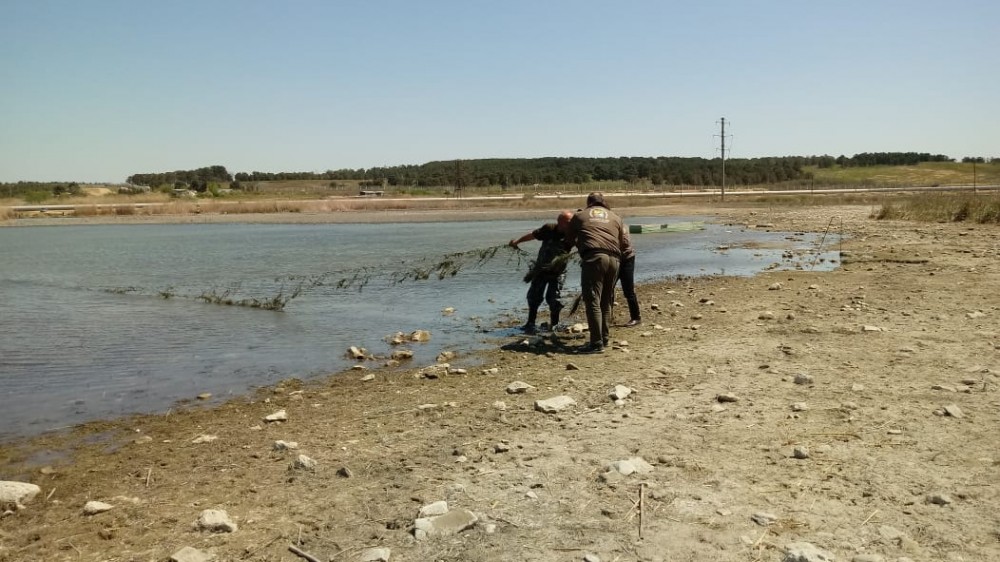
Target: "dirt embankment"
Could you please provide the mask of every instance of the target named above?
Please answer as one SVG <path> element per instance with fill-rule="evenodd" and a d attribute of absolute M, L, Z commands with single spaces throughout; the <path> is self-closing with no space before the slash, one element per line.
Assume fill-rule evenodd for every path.
<path fill-rule="evenodd" d="M 564 333 L 514 342 L 485 356 L 485 365 L 466 372 L 347 372 L 310 385 L 294 382 L 207 411 L 198 409 L 94 425 L 71 436 L 49 436 L 1 449 L 0 479 L 35 482 L 42 490 L 24 509 L 0 518 L 0 560 L 165 560 L 186 545 L 221 560 L 300 560 L 289 545 L 323 560 L 380 559 L 388 548 L 392 561 L 575 561 L 782 560 L 786 549 L 803 542 L 842 560 L 1000 560 L 1000 337 L 1000 247 L 997 226 L 875 222 L 866 207 L 721 211 L 722 220 L 792 231 L 824 231 L 832 222 L 852 238 L 843 244 L 843 266 L 833 272 L 771 272 L 752 278 L 704 278 L 642 286 L 643 326 L 613 331 L 614 348 L 599 356 L 568 353 L 583 337 Z M 191 526 L 205 509 L 224 510 L 238 527 L 234 532 L 201 531 Z M 423 506 L 445 500 L 455 529 L 415 522 Z M 29 461 L 35 454 L 72 445 L 72 458 L 43 468 Z M 570 396 L 576 405 L 550 415 L 536 410 L 536 400 Z M 94 516 L 81 514 L 89 499 L 115 506 Z M 608 396 L 617 384 L 634 391 L 616 403 Z M 313 468 L 294 467 L 299 454 L 317 462 Z M 514 395 L 507 388 L 518 380 L 532 387 Z M 275 450 L 277 440 L 297 443 L 295 449 Z M 283 409 L 288 421 L 263 421 Z M 460 356 L 449 362 L 456 369 L 469 360 Z"/>

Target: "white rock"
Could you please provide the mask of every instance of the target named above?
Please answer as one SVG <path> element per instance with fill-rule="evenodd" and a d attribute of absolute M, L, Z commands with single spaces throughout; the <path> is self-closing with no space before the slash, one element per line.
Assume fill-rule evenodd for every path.
<path fill-rule="evenodd" d="M 293 468 L 297 469 L 310 470 L 315 470 L 318 463 L 313 459 L 305 455 L 299 455 L 293 463 Z"/>
<path fill-rule="evenodd" d="M 633 391 L 633 389 L 623 385 L 616 385 L 609 393 L 609 397 L 613 400 L 623 400 L 629 396 L 630 396 Z"/>
<path fill-rule="evenodd" d="M 544 413 L 556 413 L 570 407 L 575 405 L 576 403 L 574 399 L 568 396 L 563 395 L 543 400 L 539 400 L 535 402 L 535 409 Z"/>
<path fill-rule="evenodd" d="M 23 504 L 30 502 L 42 490 L 38 485 L 14 481 L 0 481 L 0 509 L 5 509 L 12 507 L 19 509 L 23 508 Z"/>
<path fill-rule="evenodd" d="M 214 559 L 214 556 L 189 546 L 185 546 L 170 556 L 170 562 L 209 562 Z"/>
<path fill-rule="evenodd" d="M 360 562 L 389 562 L 391 551 L 389 548 L 381 547 L 370 548 L 363 551 L 360 556 Z"/>
<path fill-rule="evenodd" d="M 218 436 L 214 435 L 204 434 L 192 440 L 192 444 L 198 444 L 209 443 L 214 441 L 218 439 Z"/>
<path fill-rule="evenodd" d="M 297 449 L 298 447 L 298 443 L 289 441 L 278 440 L 273 443 L 273 451 L 281 451 Z"/>
<path fill-rule="evenodd" d="M 442 515 L 448 512 L 449 510 L 447 501 L 442 500 L 428 504 L 422 507 L 419 512 L 419 517 L 426 517 Z"/>
<path fill-rule="evenodd" d="M 202 530 L 206 530 L 214 532 L 235 532 L 239 528 L 230 518 L 226 511 L 222 510 L 207 509 L 202 512 L 197 522 L 197 527 Z"/>
<path fill-rule="evenodd" d="M 287 421 L 287 412 L 283 409 L 264 417 L 264 421 L 269 422 Z"/>
<path fill-rule="evenodd" d="M 834 555 L 815 546 L 810 543 L 801 542 L 786 544 L 785 551 L 785 555 L 781 562 L 835 562 Z"/>
<path fill-rule="evenodd" d="M 506 391 L 509 394 L 521 394 L 535 388 L 533 386 L 527 383 L 520 381 L 514 381 L 507 386 Z"/>
<path fill-rule="evenodd" d="M 105 502 L 95 501 L 88 501 L 83 508 L 83 515 L 94 515 L 111 510 L 114 506 Z"/>

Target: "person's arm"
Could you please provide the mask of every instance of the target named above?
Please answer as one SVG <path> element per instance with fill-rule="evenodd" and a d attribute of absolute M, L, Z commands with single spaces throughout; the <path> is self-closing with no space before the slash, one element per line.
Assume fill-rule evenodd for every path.
<path fill-rule="evenodd" d="M 517 239 L 513 239 L 507 244 L 513 248 L 517 248 L 519 244 L 528 241 L 535 239 L 534 230 L 524 235 Z"/>

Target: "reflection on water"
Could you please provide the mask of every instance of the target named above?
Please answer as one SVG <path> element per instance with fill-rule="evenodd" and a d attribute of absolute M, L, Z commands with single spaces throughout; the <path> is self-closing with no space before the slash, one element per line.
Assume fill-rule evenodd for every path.
<path fill-rule="evenodd" d="M 219 399 L 292 377 L 305 378 L 342 370 L 354 364 L 344 353 L 352 344 L 384 357 L 391 349 L 385 338 L 396 332 L 431 331 L 432 341 L 413 345 L 415 365 L 430 364 L 442 349 L 468 350 L 483 346 L 482 333 L 522 320 L 526 287 L 521 281 L 526 264 L 506 259 L 503 251 L 480 267 L 464 266 L 455 277 L 393 284 L 388 275 L 442 255 L 497 246 L 540 225 L 539 221 L 321 225 L 122 225 L 0 228 L 0 344 L 0 440 L 35 434 L 57 427 L 130 413 L 165 411 L 174 402 L 208 392 Z M 631 235 L 638 252 L 636 274 L 638 283 L 681 275 L 750 275 L 776 264 L 830 269 L 836 263 L 829 236 L 821 249 L 816 235 L 744 231 L 708 223 L 702 231 Z M 315 279 L 327 274 L 331 281 L 361 270 L 371 279 L 362 290 L 337 288 L 333 283 L 309 287 L 281 312 L 207 304 L 195 298 L 209 290 L 264 299 L 294 286 L 289 277 Z M 698 217 L 629 218 L 631 224 L 694 220 Z M 579 268 L 571 267 L 567 287 L 570 293 L 579 290 Z M 782 248 L 811 252 L 805 260 L 782 258 Z M 521 247 L 533 253 L 538 244 L 529 242 Z M 455 314 L 441 313 L 452 306 Z"/>

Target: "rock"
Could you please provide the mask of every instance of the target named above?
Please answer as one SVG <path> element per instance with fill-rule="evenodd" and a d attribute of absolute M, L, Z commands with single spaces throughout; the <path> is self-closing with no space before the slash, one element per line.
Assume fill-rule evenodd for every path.
<path fill-rule="evenodd" d="M 771 311 L 765 311 L 759 314 L 758 319 L 763 320 L 772 320 L 775 318 L 775 314 Z"/>
<path fill-rule="evenodd" d="M 544 413 L 556 413 L 576 404 L 575 400 L 568 396 L 563 395 L 543 400 L 539 400 L 535 402 L 535 409 Z"/>
<path fill-rule="evenodd" d="M 811 375 L 801 373 L 795 375 L 794 382 L 795 384 L 804 385 L 809 385 L 814 384 L 814 377 Z"/>
<path fill-rule="evenodd" d="M 272 450 L 277 451 L 293 450 L 298 448 L 298 443 L 289 441 L 278 440 L 273 443 Z"/>
<path fill-rule="evenodd" d="M 576 371 L 580 370 L 580 367 L 573 363 L 568 363 L 566 366 L 566 370 L 572 370 Z"/>
<path fill-rule="evenodd" d="M 202 512 L 197 522 L 197 529 L 215 532 L 235 532 L 239 527 L 230 519 L 226 511 L 222 510 L 207 509 Z"/>
<path fill-rule="evenodd" d="M 596 555 L 591 553 L 588 553 L 584 555 L 583 560 L 585 562 L 601 562 L 601 561 L 600 557 Z"/>
<path fill-rule="evenodd" d="M 503 401 L 498 401 L 500 400 L 493 402 L 492 407 L 500 411 L 505 411 L 507 408 L 507 404 Z"/>
<path fill-rule="evenodd" d="M 364 359 L 366 356 L 366 350 L 355 346 L 348 347 L 347 356 L 356 360 L 360 359 Z"/>
<path fill-rule="evenodd" d="M 751 515 L 751 520 L 755 523 L 762 526 L 768 526 L 772 524 L 778 520 L 778 517 L 772 514 L 765 512 L 756 512 Z"/>
<path fill-rule="evenodd" d="M 443 309 L 442 310 L 442 315 L 445 316 L 449 316 L 454 314 L 455 312 L 455 308 L 453 307 L 447 307 Z"/>
<path fill-rule="evenodd" d="M 494 445 L 494 452 L 497 453 L 501 453 L 508 452 L 510 449 L 509 445 L 506 444 L 501 442 Z"/>
<path fill-rule="evenodd" d="M 782 283 L 778 282 L 777 282 L 768 286 L 768 290 L 770 291 L 774 291 L 781 290 L 783 287 Z"/>
<path fill-rule="evenodd" d="M 721 403 L 736 403 L 739 399 L 735 394 L 729 393 L 724 393 L 716 395 L 716 400 Z"/>
<path fill-rule="evenodd" d="M 209 562 L 214 559 L 214 556 L 189 546 L 185 546 L 170 556 L 170 562 Z"/>
<path fill-rule="evenodd" d="M 305 455 L 299 455 L 293 463 L 292 466 L 293 469 L 298 469 L 307 470 L 311 471 L 315 469 L 317 465 L 317 461 Z"/>
<path fill-rule="evenodd" d="M 495 367 L 491 367 L 493 368 L 484 369 L 482 372 L 483 375 L 495 375 L 499 373 L 499 368 Z"/>
<path fill-rule="evenodd" d="M 781 562 L 834 562 L 835 558 L 832 554 L 817 547 L 810 543 L 799 542 L 795 543 L 790 543 L 785 546 L 785 555 Z"/>
<path fill-rule="evenodd" d="M 967 313 L 966 314 L 967 318 L 972 319 L 976 319 L 984 317 L 985 315 L 984 313 L 978 310 L 977 310 Z"/>
<path fill-rule="evenodd" d="M 83 508 L 83 515 L 94 515 L 111 510 L 114 506 L 111 505 L 104 502 L 96 501 L 88 501 Z"/>
<path fill-rule="evenodd" d="M 447 501 L 437 501 L 423 506 L 419 511 L 419 517 L 429 517 L 447 514 L 449 510 Z"/>
<path fill-rule="evenodd" d="M 287 412 L 283 409 L 264 417 L 264 422 L 272 422 L 287 421 Z"/>
<path fill-rule="evenodd" d="M 609 393 L 609 397 L 613 400 L 617 401 L 619 400 L 623 400 L 629 396 L 630 396 L 633 391 L 631 388 L 621 385 L 616 385 Z"/>
<path fill-rule="evenodd" d="M 955 418 L 960 419 L 965 417 L 963 412 L 956 404 L 952 404 L 944 406 L 944 410 L 947 415 Z"/>
<path fill-rule="evenodd" d="M 509 394 L 520 394 L 525 393 L 530 390 L 535 388 L 533 386 L 527 383 L 520 381 L 514 381 L 507 386 L 506 391 Z"/>
<path fill-rule="evenodd" d="M 453 351 L 441 351 L 436 358 L 437 363 L 443 363 L 448 362 L 455 358 L 458 355 Z"/>
<path fill-rule="evenodd" d="M 391 352 L 390 357 L 393 360 L 399 361 L 411 359 L 413 358 L 414 354 L 413 350 L 403 349 L 398 349 Z"/>
<path fill-rule="evenodd" d="M 132 442 L 135 444 L 139 445 L 147 443 L 152 442 L 152 437 L 147 435 L 143 435 L 143 436 L 137 438 Z"/>
<path fill-rule="evenodd" d="M 391 551 L 389 548 L 381 547 L 370 548 L 363 551 L 360 555 L 360 562 L 389 562 Z"/>
<path fill-rule="evenodd" d="M 794 412 L 801 412 L 809 410 L 807 403 L 802 402 L 798 402 L 791 405 L 791 410 Z"/>
<path fill-rule="evenodd" d="M 212 442 L 218 439 L 218 436 L 214 435 L 204 434 L 192 440 L 192 444 L 200 444 Z"/>
<path fill-rule="evenodd" d="M 793 457 L 797 459 L 808 459 L 810 456 L 809 450 L 804 446 L 796 446 L 793 450 Z"/>
<path fill-rule="evenodd" d="M 202 393 L 195 396 L 199 400 L 207 400 L 211 398 L 213 394 L 209 393 Z"/>
<path fill-rule="evenodd" d="M 363 382 L 368 382 L 372 381 L 376 378 L 374 374 L 369 373 L 360 379 Z"/>
<path fill-rule="evenodd" d="M 11 508 L 18 509 L 22 509 L 24 504 L 29 503 L 41 491 L 40 487 L 34 484 L 12 481 L 0 481 L 0 509 L 5 510 Z"/>
<path fill-rule="evenodd" d="M 415 529 L 414 534 L 419 539 L 426 537 L 454 535 L 475 525 L 478 521 L 478 517 L 470 511 L 465 509 L 456 509 L 442 515 L 432 517 L 420 518 L 415 521 Z"/>
<path fill-rule="evenodd" d="M 430 341 L 431 337 L 430 331 L 422 330 L 416 330 L 411 333 L 409 337 L 410 341 L 417 342 L 426 342 Z"/>
<path fill-rule="evenodd" d="M 861 328 L 863 332 L 881 332 L 884 330 L 881 328 L 876 326 L 870 325 L 865 325 Z"/>
<path fill-rule="evenodd" d="M 860 554 L 852 557 L 851 562 L 885 562 L 885 558 L 881 554 L 867 553 L 865 554 Z"/>
<path fill-rule="evenodd" d="M 927 502 L 932 504 L 944 506 L 953 503 L 952 499 L 949 495 L 940 493 L 935 493 L 927 496 Z"/>
<path fill-rule="evenodd" d="M 463 368 L 462 368 L 453 367 L 448 369 L 448 374 L 455 375 L 463 375 L 467 374 L 467 370 Z"/>
<path fill-rule="evenodd" d="M 609 468 L 625 476 L 633 474 L 646 474 L 653 471 L 653 466 L 640 457 L 632 457 L 634 458 L 612 462 Z"/>
<path fill-rule="evenodd" d="M 338 477 L 345 478 L 349 478 L 353 477 L 353 473 L 349 467 L 344 466 L 338 469 L 336 473 Z"/>

